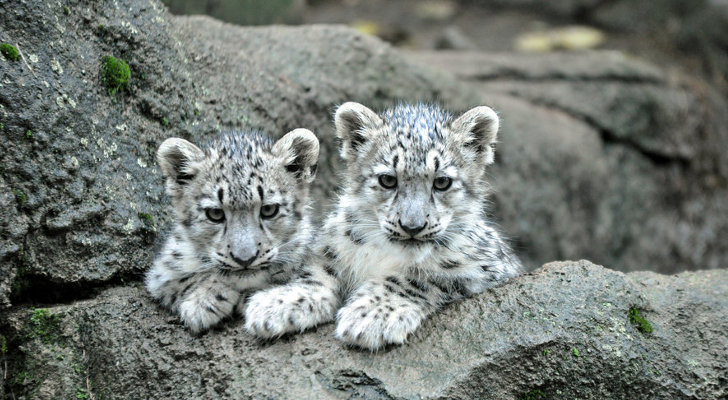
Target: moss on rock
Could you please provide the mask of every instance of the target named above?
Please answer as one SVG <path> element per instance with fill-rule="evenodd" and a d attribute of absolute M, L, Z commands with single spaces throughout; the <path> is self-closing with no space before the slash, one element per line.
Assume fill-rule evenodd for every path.
<path fill-rule="evenodd" d="M 116 58 L 112 56 L 104 56 L 102 59 L 102 75 L 104 84 L 107 88 L 110 95 L 114 95 L 120 91 L 122 92 L 128 88 L 129 83 L 131 76 L 130 68 L 124 60 Z"/>
<path fill-rule="evenodd" d="M 636 326 L 638 330 L 644 333 L 652 333 L 653 329 L 650 323 L 641 315 L 640 311 L 635 307 L 629 308 L 629 316 L 630 322 Z"/>
<path fill-rule="evenodd" d="M 0 43 L 0 51 L 7 60 L 14 61 L 18 61 L 22 58 L 17 47 L 7 43 Z"/>

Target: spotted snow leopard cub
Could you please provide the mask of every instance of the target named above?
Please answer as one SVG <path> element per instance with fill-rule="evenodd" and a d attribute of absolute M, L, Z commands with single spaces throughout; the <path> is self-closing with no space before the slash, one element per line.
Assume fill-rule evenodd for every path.
<path fill-rule="evenodd" d="M 486 166 L 492 163 L 499 122 L 497 115 L 489 107 L 475 107 L 457 118 L 434 106 L 420 105 L 401 105 L 378 115 L 361 104 L 345 103 L 335 113 L 336 132 L 341 144 L 340 152 L 347 165 L 344 187 L 336 209 L 328 218 L 317 241 L 313 258 L 308 260 L 302 276 L 285 285 L 259 292 L 252 296 L 246 308 L 246 328 L 258 337 L 269 338 L 295 331 L 300 331 L 337 318 L 336 337 L 346 343 L 374 350 L 389 344 L 401 344 L 430 315 L 448 302 L 479 293 L 521 273 L 521 263 L 488 218 L 484 204 L 489 187 L 486 181 Z"/>
<path fill-rule="evenodd" d="M 317 138 L 307 129 L 295 129 L 274 143 L 258 132 L 225 134 L 204 150 L 183 139 L 171 138 L 164 141 L 157 151 L 157 159 L 166 180 L 166 190 L 172 201 L 176 219 L 173 229 L 164 246 L 146 277 L 146 285 L 150 293 L 166 307 L 179 314 L 182 321 L 195 333 L 208 329 L 241 307 L 246 293 L 275 283 L 283 283 L 294 269 L 300 265 L 312 235 L 309 219 L 309 185 L 315 177 L 319 146 Z"/>

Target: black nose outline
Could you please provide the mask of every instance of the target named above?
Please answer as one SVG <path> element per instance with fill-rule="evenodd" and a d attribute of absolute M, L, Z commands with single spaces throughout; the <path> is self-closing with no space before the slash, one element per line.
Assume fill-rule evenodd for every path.
<path fill-rule="evenodd" d="M 416 236 L 419 233 L 423 230 L 424 230 L 427 225 L 427 224 L 426 220 L 423 225 L 419 227 L 412 227 L 404 225 L 400 219 L 398 222 L 401 228 L 406 232 L 412 237 Z"/>
<path fill-rule="evenodd" d="M 258 256 L 260 251 L 256 251 L 256 254 L 250 258 L 246 260 L 243 260 L 234 255 L 231 251 L 230 256 L 240 267 L 245 268 L 246 268 L 252 264 Z"/>

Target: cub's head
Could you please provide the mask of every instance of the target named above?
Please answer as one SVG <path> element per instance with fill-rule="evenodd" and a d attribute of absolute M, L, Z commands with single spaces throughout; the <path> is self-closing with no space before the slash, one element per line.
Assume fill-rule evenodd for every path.
<path fill-rule="evenodd" d="M 166 182 L 166 189 L 172 200 L 178 224 L 193 251 L 206 267 L 213 267 L 223 270 L 255 270 L 290 261 L 292 252 L 300 251 L 302 234 L 308 234 L 308 198 L 309 186 L 315 176 L 320 143 L 311 131 L 297 128 L 274 143 L 269 138 L 257 133 L 228 133 L 203 150 L 183 139 L 171 138 L 164 141 L 158 149 L 157 158 Z"/>
<path fill-rule="evenodd" d="M 459 116 L 452 116 L 436 107 L 427 105 L 400 105 L 379 115 L 359 103 L 345 103 L 336 110 L 335 121 L 337 135 L 340 140 L 340 151 L 347 164 L 348 184 L 344 198 L 352 224 L 362 230 L 360 237 L 383 235 L 391 241 L 405 246 L 446 245 L 466 220 L 482 213 L 487 187 L 485 176 L 486 165 L 493 163 L 499 120 L 493 109 L 483 106 L 474 108 Z"/>

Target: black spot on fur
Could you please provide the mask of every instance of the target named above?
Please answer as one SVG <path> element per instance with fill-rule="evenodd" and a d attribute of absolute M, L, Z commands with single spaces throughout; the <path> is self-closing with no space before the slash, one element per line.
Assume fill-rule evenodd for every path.
<path fill-rule="evenodd" d="M 391 276 L 387 277 L 386 276 L 385 280 L 399 286 L 401 283 L 399 279 L 395 277 Z"/>
<path fill-rule="evenodd" d="M 408 279 L 408 283 L 412 286 L 418 290 L 422 292 L 427 292 L 429 289 L 429 287 L 423 283 L 419 281 L 412 279 Z"/>
<path fill-rule="evenodd" d="M 186 174 L 178 174 L 176 178 L 176 180 L 177 184 L 181 185 L 185 185 L 187 184 L 194 179 L 194 175 Z"/>
<path fill-rule="evenodd" d="M 332 265 L 327 264 L 323 266 L 325 272 L 329 275 L 333 277 L 336 277 L 336 272 Z"/>
<path fill-rule="evenodd" d="M 285 167 L 288 172 L 293 174 L 298 179 L 301 175 L 302 171 L 301 167 L 297 164 L 290 164 Z"/>
<path fill-rule="evenodd" d="M 347 230 L 345 234 L 347 235 L 352 242 L 358 245 L 360 245 L 364 244 L 364 240 L 356 235 L 354 234 L 352 230 Z"/>
<path fill-rule="evenodd" d="M 333 260 L 337 258 L 337 257 L 334 250 L 331 247 L 327 246 L 326 246 L 323 251 L 324 256 L 328 259 L 331 260 Z"/>
<path fill-rule="evenodd" d="M 449 260 L 442 264 L 442 268 L 447 269 L 452 269 L 460 267 L 462 265 L 458 262 L 453 260 Z"/>
<path fill-rule="evenodd" d="M 261 186 L 257 186 L 257 190 L 260 197 L 261 204 L 263 202 L 264 196 L 263 190 Z"/>
<path fill-rule="evenodd" d="M 427 299 L 422 295 L 408 288 L 406 288 L 404 289 L 407 294 L 412 297 L 421 299 L 426 301 Z"/>
<path fill-rule="evenodd" d="M 224 196 L 224 192 L 223 188 L 219 188 L 217 194 L 218 198 L 221 204 L 223 201 Z"/>

